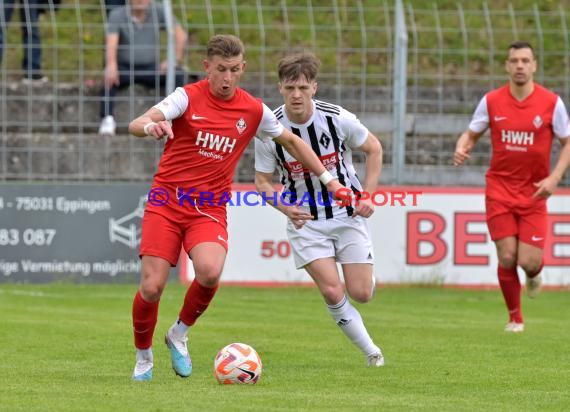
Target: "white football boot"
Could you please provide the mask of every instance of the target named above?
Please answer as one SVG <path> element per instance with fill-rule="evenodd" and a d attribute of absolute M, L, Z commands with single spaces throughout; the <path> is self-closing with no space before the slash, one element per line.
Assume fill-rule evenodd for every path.
<path fill-rule="evenodd" d="M 506 331 L 504 332 L 515 333 L 520 333 L 524 331 L 524 323 L 510 322 L 508 323 L 507 323 L 504 330 Z"/>
<path fill-rule="evenodd" d="M 385 363 L 383 355 L 381 351 L 380 352 L 372 354 L 367 357 L 367 366 L 370 367 L 380 367 L 385 365 Z"/>
<path fill-rule="evenodd" d="M 135 381 L 149 381 L 152 379 L 153 371 L 153 359 L 152 350 L 146 351 L 137 351 L 137 355 L 136 364 L 133 372 L 132 379 Z"/>

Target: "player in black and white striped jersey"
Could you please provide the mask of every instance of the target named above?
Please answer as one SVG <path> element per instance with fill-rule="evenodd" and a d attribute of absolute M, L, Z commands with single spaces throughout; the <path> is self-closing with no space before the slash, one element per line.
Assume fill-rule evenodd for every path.
<path fill-rule="evenodd" d="M 316 79 L 320 64 L 319 60 L 311 53 L 297 53 L 283 58 L 278 64 L 279 88 L 285 103 L 273 112 L 283 125 L 310 145 L 328 171 L 342 184 L 352 190 L 352 204 L 342 208 L 338 206 L 319 179 L 308 171 L 277 143 L 255 139 L 256 188 L 268 202 L 288 217 L 287 233 L 291 244 L 296 266 L 307 270 L 317 285 L 335 322 L 365 355 L 369 366 L 381 366 L 385 363 L 382 352 L 369 336 L 359 313 L 351 304 L 347 296 L 337 268 L 337 261 L 341 266 L 348 296 L 363 304 L 372 298 L 375 286 L 373 271 L 374 255 L 369 228 L 366 219 L 374 213 L 374 206 L 369 199 L 355 202 L 358 191 L 373 193 L 376 189 L 382 166 L 382 150 L 379 140 L 351 113 L 339 106 L 313 99 L 317 89 Z M 352 150 L 362 150 L 366 156 L 365 177 L 361 185 L 352 162 Z M 283 193 L 279 196 L 272 196 L 275 191 L 272 180 L 275 169 L 279 170 Z"/>

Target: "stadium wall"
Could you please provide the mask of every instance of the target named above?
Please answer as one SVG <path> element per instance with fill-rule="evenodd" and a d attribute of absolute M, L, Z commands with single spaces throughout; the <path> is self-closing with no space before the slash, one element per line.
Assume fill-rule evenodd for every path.
<path fill-rule="evenodd" d="M 482 188 L 469 188 L 391 186 L 377 188 L 375 202 L 383 206 L 377 206 L 375 213 L 369 220 L 373 238 L 375 261 L 375 277 L 379 283 L 396 284 L 456 285 L 492 287 L 497 286 L 496 273 L 497 261 L 494 245 L 489 236 L 485 222 L 484 192 Z M 222 279 L 226 282 L 269 284 L 278 285 L 283 283 L 302 284 L 311 282 L 310 277 L 302 270 L 295 269 L 290 247 L 285 233 L 286 217 L 271 207 L 260 205 L 243 207 L 244 193 L 256 190 L 253 185 L 240 185 L 233 188 L 241 193 L 241 207 L 228 207 L 230 250 Z M 545 284 L 553 286 L 570 286 L 570 212 L 570 190 L 564 188 L 549 200 L 549 231 L 545 251 L 545 265 L 544 274 Z M 181 258 L 182 265 L 180 273 L 184 282 L 194 278 L 191 261 Z M 252 195 L 249 203 L 255 203 L 256 199 Z"/>
<path fill-rule="evenodd" d="M 148 184 L 0 184 L 0 211 L 3 217 L 0 226 L 0 282 L 47 282 L 65 279 L 77 282 L 138 282 L 140 263 L 138 258 L 143 210 L 148 198 Z M 373 236 L 376 279 L 382 283 L 400 284 L 405 283 L 467 285 L 496 285 L 496 255 L 485 225 L 483 188 L 460 188 L 391 186 L 377 188 L 374 201 L 379 204 L 369 222 Z M 310 283 L 310 279 L 304 271 L 295 269 L 285 231 L 286 217 L 269 206 L 264 206 L 253 185 L 234 185 L 232 203 L 228 207 L 229 254 L 222 279 L 226 282 L 257 284 L 287 284 Z M 549 200 L 549 233 L 545 251 L 545 281 L 546 285 L 569 286 L 570 280 L 570 190 L 562 189 Z M 192 264 L 182 253 L 178 272 L 173 270 L 172 277 L 187 281 L 193 278 Z"/>

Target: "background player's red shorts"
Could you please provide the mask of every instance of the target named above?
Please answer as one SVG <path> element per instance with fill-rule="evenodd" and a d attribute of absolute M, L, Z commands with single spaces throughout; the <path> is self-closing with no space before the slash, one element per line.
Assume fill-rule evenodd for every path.
<path fill-rule="evenodd" d="M 486 198 L 486 212 L 487 224 L 492 240 L 496 241 L 511 236 L 516 236 L 521 241 L 525 243 L 542 249 L 544 248 L 547 225 L 547 215 L 546 202 L 542 201 L 536 203 L 531 206 L 513 205 L 492 199 Z"/>
<path fill-rule="evenodd" d="M 214 242 L 223 246 L 228 251 L 228 238 L 225 208 L 219 208 L 205 209 L 201 207 L 196 211 L 190 206 L 182 213 L 177 213 L 169 215 L 165 213 L 159 213 L 163 210 L 155 211 L 157 207 L 151 207 L 147 205 L 142 222 L 142 229 L 140 251 L 140 256 L 148 255 L 160 257 L 166 259 L 173 267 L 177 264 L 182 245 L 187 253 L 199 243 Z"/>

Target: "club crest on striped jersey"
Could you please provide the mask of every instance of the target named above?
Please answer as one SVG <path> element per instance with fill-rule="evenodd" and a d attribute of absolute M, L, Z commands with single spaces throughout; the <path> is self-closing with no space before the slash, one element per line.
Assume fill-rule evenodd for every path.
<path fill-rule="evenodd" d="M 240 118 L 236 124 L 236 128 L 240 135 L 246 130 L 247 126 L 247 125 L 244 119 L 242 118 Z"/>
<path fill-rule="evenodd" d="M 319 140 L 320 144 L 325 148 L 328 149 L 330 143 L 332 139 L 323 132 Z"/>
<path fill-rule="evenodd" d="M 534 118 L 533 123 L 533 124 L 538 130 L 543 123 L 543 122 L 540 116 L 538 115 Z"/>

